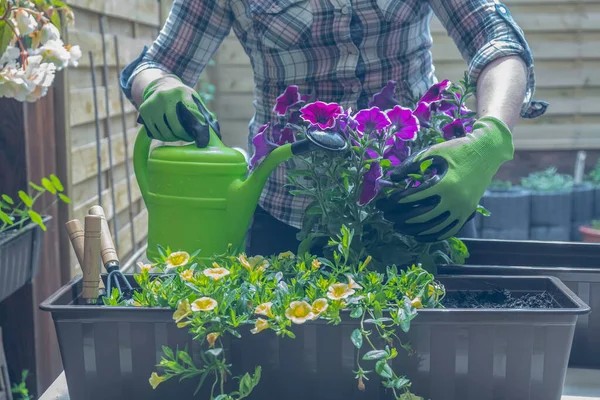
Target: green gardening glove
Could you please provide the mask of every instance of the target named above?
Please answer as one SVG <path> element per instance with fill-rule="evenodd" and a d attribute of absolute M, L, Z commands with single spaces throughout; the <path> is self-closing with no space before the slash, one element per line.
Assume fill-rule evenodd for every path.
<path fill-rule="evenodd" d="M 483 117 L 474 123 L 473 132 L 465 136 L 435 145 L 421 153 L 416 154 L 412 160 L 407 160 L 391 173 L 391 181 L 404 183 L 410 174 L 419 174 L 421 163 L 429 158 L 432 162 L 428 170 L 436 170 L 436 174 L 418 186 L 394 190 L 391 194 L 377 202 L 377 207 L 383 212 L 386 219 L 394 224 L 394 228 L 397 232 L 413 236 L 419 242 L 432 242 L 446 239 L 457 234 L 464 224 L 474 217 L 479 202 L 492 179 L 503 163 L 513 158 L 514 150 L 511 132 L 504 123 L 493 117 Z"/>
<path fill-rule="evenodd" d="M 144 124 L 149 136 L 155 139 L 167 142 L 179 141 L 190 142 L 196 142 L 198 147 L 206 147 L 210 139 L 210 128 L 220 137 L 219 126 L 215 116 L 206 107 L 197 92 L 184 84 L 176 75 L 165 75 L 149 84 L 143 92 L 143 100 L 139 108 L 140 117 L 137 121 Z"/>

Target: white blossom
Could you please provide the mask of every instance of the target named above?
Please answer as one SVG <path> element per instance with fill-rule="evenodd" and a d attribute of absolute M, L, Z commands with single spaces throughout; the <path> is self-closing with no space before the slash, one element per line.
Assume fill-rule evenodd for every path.
<path fill-rule="evenodd" d="M 53 83 L 56 68 L 54 64 L 44 63 L 41 56 L 30 56 L 27 61 L 27 67 L 24 69 L 16 68 L 16 64 L 12 64 L 0 70 L 0 97 L 12 97 L 19 101 L 24 101 L 33 102 L 46 95 L 48 89 Z"/>
<path fill-rule="evenodd" d="M 56 41 L 60 39 L 60 33 L 58 29 L 51 23 L 46 23 L 41 30 L 40 41 L 42 45 L 46 44 L 48 41 L 53 40 L 51 41 Z"/>
<path fill-rule="evenodd" d="M 5 52 L 0 57 L 0 66 L 1 66 L 7 63 L 18 60 L 18 59 L 20 55 L 20 50 L 18 47 L 12 46 L 8 46 Z"/>
<path fill-rule="evenodd" d="M 77 67 L 79 63 L 79 61 L 82 56 L 82 52 L 79 45 L 71 46 L 70 47 L 69 45 L 65 47 L 68 49 L 70 55 L 69 66 Z"/>
<path fill-rule="evenodd" d="M 19 30 L 21 35 L 27 35 L 31 33 L 37 29 L 38 24 L 35 18 L 30 14 L 22 9 L 18 9 L 15 14 L 16 25 Z"/>
<path fill-rule="evenodd" d="M 50 40 L 41 47 L 36 51 L 34 53 L 42 56 L 44 62 L 51 63 L 55 65 L 58 71 L 68 66 L 71 55 L 69 51 L 65 48 L 63 43 L 60 39 L 58 40 Z"/>

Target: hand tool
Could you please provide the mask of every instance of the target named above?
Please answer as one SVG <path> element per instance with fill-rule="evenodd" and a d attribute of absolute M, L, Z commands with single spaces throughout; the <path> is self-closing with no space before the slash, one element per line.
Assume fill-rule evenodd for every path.
<path fill-rule="evenodd" d="M 100 216 L 92 215 L 87 215 L 85 218 L 84 243 L 84 261 L 82 266 L 83 276 L 83 284 L 82 295 L 83 301 L 87 304 L 97 304 L 99 293 L 100 267 L 99 259 L 101 244 L 101 234 L 102 220 Z"/>

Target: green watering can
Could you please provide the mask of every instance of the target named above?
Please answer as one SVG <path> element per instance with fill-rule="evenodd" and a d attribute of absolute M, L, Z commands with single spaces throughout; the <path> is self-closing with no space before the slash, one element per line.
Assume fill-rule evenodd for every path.
<path fill-rule="evenodd" d="M 190 253 L 200 249 L 200 259 L 205 261 L 213 255 L 224 253 L 230 244 L 239 251 L 244 251 L 245 238 L 264 185 L 270 174 L 279 164 L 297 155 L 320 149 L 338 152 L 347 148 L 346 138 L 336 133 L 321 131 L 308 132 L 307 139 L 282 145 L 274 150 L 248 175 L 248 166 L 245 156 L 239 151 L 227 147 L 221 142 L 218 125 L 206 112 L 205 117 L 210 121 L 211 129 L 206 129 L 203 140 L 196 139 L 196 143 L 180 146 L 167 145 L 154 148 L 149 155 L 152 140 L 143 126 L 139 131 L 134 148 L 134 170 L 148 213 L 148 241 L 147 258 L 152 261 L 159 257 L 158 245 L 176 251 L 186 251 Z"/>

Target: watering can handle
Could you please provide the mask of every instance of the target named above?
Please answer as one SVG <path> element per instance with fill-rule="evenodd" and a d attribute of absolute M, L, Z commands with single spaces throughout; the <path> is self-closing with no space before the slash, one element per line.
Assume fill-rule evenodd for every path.
<path fill-rule="evenodd" d="M 145 127 L 143 125 L 139 130 L 134 147 L 133 162 L 135 175 L 144 201 L 147 208 L 148 204 L 148 172 L 147 168 L 150 148 L 152 140 L 147 134 Z"/>

